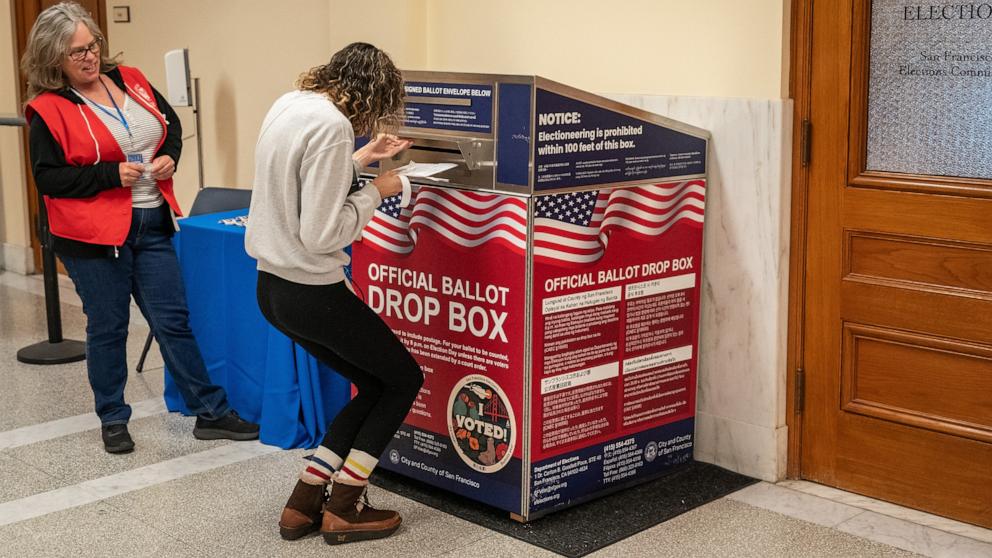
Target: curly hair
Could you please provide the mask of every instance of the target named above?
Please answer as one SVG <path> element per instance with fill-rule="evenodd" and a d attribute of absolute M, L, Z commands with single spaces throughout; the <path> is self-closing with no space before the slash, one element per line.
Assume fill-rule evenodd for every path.
<path fill-rule="evenodd" d="M 62 69 L 62 64 L 68 54 L 69 43 L 77 28 L 79 23 L 83 23 L 98 42 L 100 49 L 100 72 L 105 73 L 118 65 L 119 59 L 108 56 L 108 47 L 105 37 L 88 11 L 76 2 L 67 1 L 51 6 L 40 13 L 29 34 L 25 51 L 21 61 L 21 67 L 27 81 L 27 99 L 30 100 L 47 91 L 59 91 L 69 86 Z"/>
<path fill-rule="evenodd" d="M 402 110 L 404 89 L 402 75 L 385 52 L 367 43 L 356 42 L 345 47 L 333 55 L 327 64 L 315 67 L 304 73 L 298 78 L 296 85 L 300 90 L 324 93 L 350 121 L 357 135 L 368 135 L 373 137 L 380 132 L 388 131 L 398 126 Z"/>

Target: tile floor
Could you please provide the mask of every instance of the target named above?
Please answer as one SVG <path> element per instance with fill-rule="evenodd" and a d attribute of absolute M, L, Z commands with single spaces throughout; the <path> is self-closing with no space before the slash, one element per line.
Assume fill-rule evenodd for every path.
<path fill-rule="evenodd" d="M 138 447 L 135 452 L 120 457 L 103 453 L 83 363 L 44 368 L 20 364 L 13 358 L 18 348 L 43 339 L 47 333 L 40 278 L 0 273 L 0 557 L 167 556 L 174 557 L 263 556 L 486 556 L 555 556 L 549 552 L 382 490 L 373 491 L 374 503 L 399 510 L 405 519 L 402 529 L 392 538 L 331 549 L 318 536 L 290 543 L 280 540 L 275 522 L 300 466 L 301 450 L 284 451 L 257 443 L 203 442 L 192 438 L 193 419 L 167 413 L 161 401 L 163 365 L 154 347 L 144 374 L 131 373 L 126 394 L 135 409 L 130 429 Z M 594 553 L 593 557 L 664 556 L 846 557 L 860 556 L 992 557 L 992 531 L 802 481 L 756 484 Z M 83 339 L 85 326 L 79 302 L 69 283 L 60 288 L 65 337 Z M 148 328 L 134 309 L 128 355 L 134 366 Z"/>

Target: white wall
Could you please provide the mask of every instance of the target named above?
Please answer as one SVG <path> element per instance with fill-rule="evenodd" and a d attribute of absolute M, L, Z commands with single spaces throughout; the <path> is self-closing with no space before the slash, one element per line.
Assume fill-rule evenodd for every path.
<path fill-rule="evenodd" d="M 353 40 L 369 41 L 387 50 L 401 68 L 504 73 L 537 74 L 598 93 L 767 98 L 781 98 L 787 85 L 787 13 L 785 0 L 632 0 L 610 3 L 594 0 L 372 0 L 295 0 L 286 3 L 263 0 L 129 0 L 131 23 L 107 23 L 112 51 L 123 51 L 125 63 L 141 68 L 158 88 L 165 89 L 162 55 L 169 49 L 189 47 L 192 73 L 201 78 L 204 172 L 206 185 L 251 187 L 253 147 L 260 122 L 274 98 L 291 87 L 299 72 L 326 61 L 331 53 Z M 0 132 L 0 172 L 4 173 L 3 233 L 6 243 L 28 244 L 22 167 L 11 162 L 21 152 L 15 132 Z M 196 138 L 188 138 L 176 178 L 179 201 L 188 208 L 197 188 Z M 0 0 L 0 77 L 15 71 L 10 0 Z M 0 79 L 0 112 L 16 110 L 13 80 Z M 188 137 L 194 132 L 192 109 L 178 109 Z"/>
<path fill-rule="evenodd" d="M 123 51 L 124 63 L 140 68 L 160 91 L 166 89 L 162 56 L 170 49 L 189 47 L 191 74 L 200 77 L 205 186 L 252 187 L 254 146 L 262 119 L 276 98 L 292 88 L 299 73 L 329 60 L 331 54 L 352 41 L 365 40 L 389 51 L 399 65 L 423 65 L 423 1 L 384 0 L 372 3 L 357 3 L 340 0 L 295 0 L 291 2 L 272 2 L 268 0 L 174 0 L 129 0 L 131 19 L 130 23 L 108 23 L 111 51 Z M 196 138 L 188 139 L 175 183 L 181 205 L 188 209 L 197 190 Z M 178 109 L 187 137 L 195 131 L 192 109 Z M 108 3 L 108 21 L 112 21 L 112 5 Z"/>
<path fill-rule="evenodd" d="M 206 185 L 249 188 L 251 184 L 253 151 L 258 129 L 267 109 L 278 95 L 290 89 L 300 69 L 317 64 L 329 47 L 327 28 L 328 4 L 327 0 L 300 0 L 290 3 L 278 3 L 265 0 L 172 0 L 165 2 L 154 0 L 129 0 L 131 22 L 107 24 L 111 52 L 123 51 L 123 64 L 139 67 L 159 91 L 165 91 L 163 56 L 170 49 L 189 47 L 191 74 L 200 78 L 202 110 L 201 114 L 204 161 L 204 181 Z M 189 208 L 198 185 L 196 146 L 198 138 L 190 137 L 185 143 L 176 179 L 177 194 L 183 207 Z M 182 120 L 185 137 L 195 132 L 192 108 L 177 109 Z M 112 13 L 106 19 L 112 22 Z"/>
<path fill-rule="evenodd" d="M 189 47 L 192 73 L 201 79 L 205 184 L 209 185 L 251 187 L 253 148 L 260 122 L 273 99 L 291 87 L 299 72 L 328 60 L 331 53 L 353 41 L 369 41 L 387 50 L 401 68 L 481 72 L 537 74 L 595 92 L 766 98 L 780 98 L 787 81 L 783 59 L 785 13 L 783 0 L 709 0 L 692 4 L 675 0 L 630 0 L 619 11 L 615 5 L 592 0 L 506 0 L 499 2 L 476 0 L 379 0 L 359 3 L 345 0 L 296 0 L 287 4 L 260 0 L 130 0 L 131 23 L 108 24 L 112 51 L 123 50 L 125 63 L 140 67 L 160 89 L 165 88 L 161 57 L 169 48 Z M 181 204 L 188 207 L 196 190 L 196 144 L 193 138 L 187 142 L 176 181 Z M 191 109 L 179 110 L 188 135 L 194 130 Z"/>
<path fill-rule="evenodd" d="M 764 98 L 783 98 L 788 82 L 787 40 L 788 14 L 784 0 L 633 0 L 606 2 L 599 0 L 505 0 L 497 1 L 436 0 L 429 2 L 427 63 L 434 70 L 541 75 L 588 91 L 633 94 Z"/>
<path fill-rule="evenodd" d="M 426 69 L 431 66 L 427 58 L 427 42 L 425 32 L 428 23 L 429 5 L 432 0 L 377 0 L 373 2 L 356 2 L 352 0 L 330 0 L 329 27 L 330 46 L 326 59 L 333 52 L 353 42 L 369 42 L 386 51 L 401 69 Z"/>

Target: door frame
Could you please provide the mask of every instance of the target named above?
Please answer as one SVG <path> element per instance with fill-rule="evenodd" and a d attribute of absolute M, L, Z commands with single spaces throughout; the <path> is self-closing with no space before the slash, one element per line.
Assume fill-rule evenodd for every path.
<path fill-rule="evenodd" d="M 788 430 L 788 443 L 786 477 L 800 479 L 803 437 L 802 380 L 797 372 L 803 368 L 804 349 L 805 305 L 808 197 L 809 175 L 805 151 L 812 134 L 805 124 L 809 121 L 811 112 L 812 44 L 812 28 L 813 0 L 791 0 L 789 97 L 793 100 L 791 208 L 788 319 L 786 370 L 786 423 Z"/>
<path fill-rule="evenodd" d="M 802 466 L 804 423 L 801 374 L 796 373 L 804 368 L 804 347 L 806 284 L 806 263 L 809 252 L 807 229 L 809 218 L 809 168 L 806 160 L 810 142 L 816 140 L 816 132 L 804 125 L 811 120 L 812 106 L 813 0 L 790 0 L 791 15 L 790 28 L 789 96 L 793 99 L 791 205 L 788 321 L 786 369 L 786 421 L 788 432 L 786 477 L 802 479 Z M 855 16 L 852 20 L 852 38 L 857 42 L 851 45 L 850 112 L 845 119 L 849 122 L 846 179 L 851 186 L 882 191 L 893 189 L 910 192 L 950 195 L 957 193 L 976 198 L 992 198 L 992 188 L 971 186 L 977 180 L 952 177 L 907 174 L 866 170 L 867 102 L 868 65 L 865 61 L 869 47 L 871 0 L 853 0 Z"/>
<path fill-rule="evenodd" d="M 29 152 L 29 129 L 25 126 L 22 131 L 23 145 L 23 170 L 25 174 L 26 197 L 28 208 L 30 248 L 33 255 L 33 269 L 39 274 L 43 267 L 40 241 L 38 233 L 39 204 L 38 193 L 34 181 Z M 27 43 L 27 38 L 41 8 L 40 0 L 14 1 L 13 23 L 15 34 L 15 63 L 18 68 Z M 93 15 L 104 36 L 108 37 L 107 23 L 106 0 L 97 0 L 97 13 Z M 17 70 L 17 100 L 20 108 L 26 100 L 26 82 L 22 73 Z M 60 261 L 57 265 L 61 269 Z"/>

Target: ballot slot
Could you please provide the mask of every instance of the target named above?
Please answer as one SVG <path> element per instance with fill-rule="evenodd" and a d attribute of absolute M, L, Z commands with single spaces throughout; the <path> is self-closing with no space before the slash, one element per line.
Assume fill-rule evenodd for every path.
<path fill-rule="evenodd" d="M 404 97 L 404 102 L 408 104 L 412 103 L 423 104 L 447 105 L 456 106 L 471 106 L 472 103 L 470 99 L 456 98 L 434 97 L 410 96 Z"/>
<path fill-rule="evenodd" d="M 381 162 L 380 170 L 389 170 L 407 166 L 412 162 L 423 165 L 448 164 L 455 166 L 430 176 L 410 176 L 410 182 L 428 185 L 441 185 L 474 190 L 494 190 L 496 182 L 495 171 L 496 143 L 494 133 L 495 128 L 497 75 L 465 74 L 406 71 L 404 75 L 404 113 L 398 135 L 413 140 L 413 146 L 391 159 Z"/>
<path fill-rule="evenodd" d="M 477 189 L 492 189 L 494 179 L 494 140 L 483 137 L 465 137 L 441 135 L 404 127 L 400 132 L 403 137 L 414 140 L 413 146 L 381 164 L 384 171 L 407 166 L 411 161 L 419 163 L 450 163 L 456 166 L 431 177 L 411 177 L 411 182 L 430 185 L 453 183 L 455 185 Z"/>

